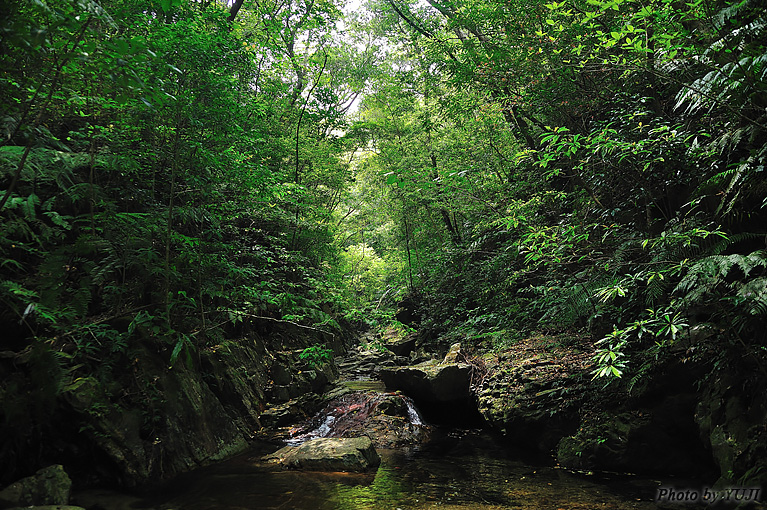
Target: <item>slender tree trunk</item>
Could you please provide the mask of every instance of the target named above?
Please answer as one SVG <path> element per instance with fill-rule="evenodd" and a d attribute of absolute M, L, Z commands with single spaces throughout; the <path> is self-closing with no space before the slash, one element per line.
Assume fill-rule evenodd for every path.
<path fill-rule="evenodd" d="M 164 262 L 165 267 L 164 300 L 167 319 L 170 326 L 170 263 L 171 241 L 173 230 L 173 223 L 175 200 L 175 184 L 178 164 L 179 142 L 180 138 L 181 126 L 180 112 L 179 112 L 176 125 L 176 132 L 174 136 L 173 152 L 171 164 L 171 174 L 169 194 L 166 235 Z"/>
<path fill-rule="evenodd" d="M 235 2 L 234 3 L 230 9 L 228 18 L 227 18 L 229 23 L 232 23 L 235 19 L 244 2 L 244 0 L 235 0 Z"/>
<path fill-rule="evenodd" d="M 403 206 L 403 215 L 405 230 L 405 235 L 406 247 L 408 262 L 408 266 L 409 284 L 410 292 L 414 292 L 414 288 L 412 272 L 412 265 L 410 245 L 410 237 L 409 226 L 406 212 Z"/>

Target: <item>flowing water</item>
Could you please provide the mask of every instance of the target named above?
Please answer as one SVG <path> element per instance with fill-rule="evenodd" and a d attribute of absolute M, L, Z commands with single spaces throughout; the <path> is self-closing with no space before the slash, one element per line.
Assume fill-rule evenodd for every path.
<path fill-rule="evenodd" d="M 420 414 L 409 399 L 403 397 L 412 437 L 429 437 L 428 441 L 417 446 L 389 449 L 377 448 L 383 462 L 374 474 L 328 473 L 278 470 L 258 460 L 283 446 L 315 438 L 342 435 L 371 415 L 386 396 L 382 382 L 363 378 L 345 382 L 354 393 L 334 401 L 304 427 L 291 430 L 282 443 L 257 442 L 248 452 L 224 462 L 181 475 L 169 482 L 133 495 L 103 490 L 91 490 L 75 494 L 74 503 L 93 510 L 255 510 L 259 509 L 302 510 L 489 510 L 504 509 L 527 510 L 645 510 L 661 508 L 652 502 L 661 482 L 627 475 L 610 477 L 579 474 L 556 468 L 548 460 L 529 460 L 484 431 L 476 429 L 435 429 L 424 424 Z M 381 428 L 372 432 L 380 441 L 387 432 Z M 428 430 L 427 436 L 418 436 L 421 430 Z"/>
<path fill-rule="evenodd" d="M 87 507 L 114 510 L 138 509 L 175 510 L 207 510 L 296 509 L 317 510 L 440 509 L 595 510 L 658 509 L 652 501 L 659 482 L 631 477 L 617 477 L 609 480 L 574 474 L 561 469 L 522 461 L 485 432 L 474 430 L 454 431 L 439 433 L 427 444 L 412 448 L 381 450 L 382 463 L 377 472 L 368 474 L 328 473 L 276 471 L 257 461 L 260 457 L 277 449 L 279 445 L 259 443 L 249 452 L 222 463 L 185 474 L 144 494 L 131 496 L 103 491 L 91 491 L 78 494 L 76 503 Z"/>

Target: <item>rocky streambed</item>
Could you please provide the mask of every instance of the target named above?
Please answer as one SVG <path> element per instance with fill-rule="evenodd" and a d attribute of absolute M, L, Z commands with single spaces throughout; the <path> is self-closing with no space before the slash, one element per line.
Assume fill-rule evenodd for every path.
<path fill-rule="evenodd" d="M 550 338 L 533 338 L 494 352 L 471 352 L 454 343 L 443 356 L 430 357 L 410 338 L 393 338 L 391 351 L 366 341 L 367 348 L 353 347 L 332 364 L 308 365 L 300 360 L 297 351 L 273 351 L 262 380 L 269 381 L 260 389 L 259 429 L 253 429 L 248 448 L 226 461 L 177 476 L 172 481 L 131 493 L 100 490 L 78 491 L 71 501 L 89 509 L 146 508 L 150 509 L 321 508 L 568 508 L 668 508 L 655 500 L 660 488 L 687 484 L 695 491 L 712 485 L 725 465 L 716 455 L 733 451 L 706 442 L 705 430 L 726 430 L 738 417 L 698 414 L 707 409 L 693 390 L 678 379 L 644 386 L 633 399 L 617 398 L 615 393 L 595 391 L 589 372 L 592 350 L 587 342 L 552 343 Z M 638 472 L 661 477 L 662 481 L 625 474 Z M 744 451 L 727 458 L 736 463 Z M 756 445 L 744 453 L 752 455 Z"/>
<path fill-rule="evenodd" d="M 644 509 L 659 508 L 652 502 L 658 482 L 632 477 L 619 477 L 609 480 L 579 475 L 560 469 L 544 458 L 529 459 L 527 449 L 516 447 L 487 430 L 428 422 L 421 415 L 414 400 L 395 388 L 400 382 L 417 380 L 431 387 L 419 396 L 424 405 L 439 410 L 453 409 L 457 414 L 471 398 L 472 373 L 476 370 L 456 346 L 445 358 L 408 365 L 406 360 L 387 353 L 368 350 L 339 361 L 339 380 L 319 398 L 322 404 L 302 396 L 274 406 L 272 415 L 304 417 L 296 421 L 264 430 L 248 451 L 228 460 L 178 476 L 172 481 L 135 495 L 95 490 L 75 494 L 74 501 L 86 508 L 170 510 L 180 508 L 192 510 L 215 509 L 366 509 L 397 508 L 410 510 L 434 508 L 490 510 L 495 509 Z M 460 380 L 467 386 L 453 397 L 442 389 L 456 386 Z M 304 416 L 309 406 L 319 408 L 312 416 Z M 380 376 L 390 384 L 388 388 L 374 377 Z"/>

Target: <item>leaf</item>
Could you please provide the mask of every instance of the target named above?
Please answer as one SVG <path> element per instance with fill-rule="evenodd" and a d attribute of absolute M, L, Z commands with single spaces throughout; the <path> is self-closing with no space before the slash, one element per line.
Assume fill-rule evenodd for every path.
<path fill-rule="evenodd" d="M 185 336 L 180 335 L 175 345 L 170 357 L 170 366 L 174 365 L 181 351 L 185 345 Z"/>

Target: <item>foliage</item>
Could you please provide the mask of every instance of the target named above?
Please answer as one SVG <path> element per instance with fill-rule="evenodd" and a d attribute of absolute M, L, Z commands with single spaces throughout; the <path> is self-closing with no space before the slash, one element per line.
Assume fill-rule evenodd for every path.
<path fill-rule="evenodd" d="M 493 349 L 540 330 L 563 334 L 577 330 L 595 340 L 594 377 L 641 376 L 699 323 L 720 323 L 743 354 L 761 360 L 767 302 L 765 280 L 767 117 L 765 13 L 758 0 L 637 3 L 633 0 L 547 1 L 454 1 L 371 0 L 337 27 L 341 14 L 334 1 L 236 2 L 227 10 L 217 2 L 105 0 L 15 0 L 1 5 L 0 104 L 0 322 L 6 329 L 6 348 L 15 356 L 32 351 L 38 358 L 20 369 L 2 358 L 4 413 L 22 423 L 52 421 L 37 406 L 81 379 L 109 386 L 142 348 L 159 353 L 168 367 L 200 365 L 200 351 L 249 333 L 257 323 L 286 321 L 318 329 L 341 329 L 341 317 L 382 329 L 393 325 L 397 303 L 407 296 L 417 303 L 422 338 L 459 338 Z M 46 434 L 43 428 L 10 431 L 7 418 L 0 433 L 13 438 L 3 458 L 40 457 L 30 446 Z M 25 408 L 21 397 L 44 366 L 55 375 Z M 324 347 L 305 351 L 310 363 L 327 361 Z"/>
<path fill-rule="evenodd" d="M 315 345 L 305 348 L 299 355 L 299 359 L 308 365 L 313 368 L 318 368 L 330 362 L 333 358 L 333 352 L 332 350 L 320 345 Z"/>
<path fill-rule="evenodd" d="M 307 3 L 299 20 L 290 7 L 276 14 L 290 23 L 269 23 L 246 8 L 234 24 L 220 4 L 173 1 L 138 3 L 131 0 L 47 0 L 36 2 L 11 1 L 0 7 L 2 23 L 0 131 L 0 321 L 8 332 L 3 347 L 16 356 L 29 351 L 50 351 L 62 376 L 53 377 L 45 395 L 61 396 L 71 380 L 92 380 L 110 389 L 144 349 L 152 351 L 172 369 L 182 363 L 193 368 L 201 363 L 199 353 L 227 339 L 249 334 L 260 318 L 338 329 L 342 291 L 325 278 L 337 257 L 334 210 L 348 181 L 347 146 L 334 131 L 343 126 L 343 100 L 333 89 L 345 63 L 360 57 L 340 43 L 337 55 L 328 51 L 339 12 L 331 2 Z M 21 402 L 31 374 L 2 358 L 0 371 L 11 374 L 0 388 L 12 406 L 3 409 L 1 434 L 12 439 L 2 458 L 27 458 L 31 465 L 44 455 L 43 428 L 14 426 L 26 421 L 44 423 L 35 406 L 50 400 L 30 394 L 28 403 Z M 309 38 L 321 42 L 320 51 L 300 54 L 299 46 Z M 13 461 L 0 472 L 2 480 L 13 475 Z M 337 73 L 332 77 L 320 69 L 324 62 Z M 121 400 L 120 392 L 105 399 Z"/>
<path fill-rule="evenodd" d="M 579 3 L 561 2 L 478 2 L 463 0 L 457 3 L 368 2 L 378 17 L 358 20 L 367 32 L 387 36 L 389 48 L 380 65 L 390 72 L 375 79 L 361 106 L 359 119 L 350 131 L 369 151 L 355 171 L 366 180 L 377 174 L 376 208 L 365 218 L 380 232 L 388 224 L 388 248 L 396 247 L 403 270 L 400 277 L 421 299 L 423 335 L 459 334 L 478 343 L 494 345 L 538 329 L 564 331 L 581 328 L 597 338 L 594 375 L 610 377 L 644 372 L 645 350 L 666 350 L 697 323 L 712 320 L 736 324 L 740 342 L 755 347 L 763 335 L 756 324 L 764 320 L 762 253 L 756 252 L 765 233 L 763 153 L 766 146 L 763 85 L 764 15 L 757 2 L 742 2 L 640 5 L 630 0 Z"/>

